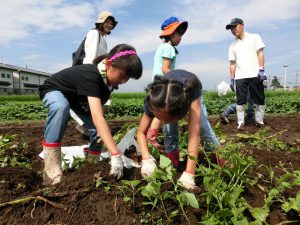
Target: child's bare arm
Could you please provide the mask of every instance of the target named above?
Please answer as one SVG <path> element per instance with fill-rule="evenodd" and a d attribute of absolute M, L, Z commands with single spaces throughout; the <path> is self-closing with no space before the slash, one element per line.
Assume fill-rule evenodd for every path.
<path fill-rule="evenodd" d="M 103 108 L 100 99 L 96 97 L 92 97 L 88 96 L 88 100 L 89 106 L 91 113 L 92 119 L 97 131 L 105 145 L 111 154 L 115 154 L 119 152 L 119 151 L 115 143 L 111 134 L 111 132 L 103 114 Z"/>
<path fill-rule="evenodd" d="M 189 110 L 189 114 L 188 137 L 188 154 L 192 156 L 197 159 L 198 157 L 200 141 L 200 137 L 201 117 L 201 109 L 200 100 L 199 98 L 195 100 L 194 100 L 191 105 Z M 196 168 L 196 162 L 193 160 L 188 158 L 186 169 L 186 171 L 191 172 L 189 173 L 194 173 Z"/>
<path fill-rule="evenodd" d="M 142 156 L 143 159 L 146 159 L 150 157 L 150 155 L 149 151 L 146 137 L 147 131 L 150 126 L 153 119 L 154 118 L 152 118 L 148 116 L 144 113 L 144 114 L 140 122 L 139 127 L 137 133 L 137 140 Z"/>

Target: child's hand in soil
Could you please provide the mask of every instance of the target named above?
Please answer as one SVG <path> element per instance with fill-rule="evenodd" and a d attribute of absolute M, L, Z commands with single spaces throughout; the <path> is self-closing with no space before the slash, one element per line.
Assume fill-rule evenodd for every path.
<path fill-rule="evenodd" d="M 155 159 L 151 156 L 149 157 L 151 158 L 144 159 L 142 160 L 142 164 L 141 173 L 143 177 L 147 177 L 152 175 L 156 168 L 157 168 Z"/>

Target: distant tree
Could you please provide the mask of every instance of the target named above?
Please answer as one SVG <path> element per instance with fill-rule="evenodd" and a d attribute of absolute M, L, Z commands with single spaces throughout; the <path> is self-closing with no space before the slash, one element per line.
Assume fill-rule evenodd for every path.
<path fill-rule="evenodd" d="M 284 87 L 280 84 L 277 76 L 273 76 L 271 83 L 271 86 L 275 88 L 282 88 Z"/>

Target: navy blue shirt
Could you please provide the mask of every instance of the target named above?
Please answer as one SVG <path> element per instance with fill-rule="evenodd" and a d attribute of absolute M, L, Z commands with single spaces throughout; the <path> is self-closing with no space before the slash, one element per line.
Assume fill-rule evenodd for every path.
<path fill-rule="evenodd" d="M 171 80 L 175 80 L 180 82 L 184 84 L 185 86 L 191 79 L 195 79 L 197 81 L 194 87 L 192 88 L 193 90 L 191 97 L 191 102 L 195 100 L 201 96 L 202 92 L 202 85 L 200 81 L 196 75 L 190 72 L 183 70 L 172 70 L 164 76 L 166 79 Z M 155 117 L 149 105 L 149 103 L 146 98 L 144 101 L 144 107 L 143 109 L 146 114 L 151 117 Z"/>

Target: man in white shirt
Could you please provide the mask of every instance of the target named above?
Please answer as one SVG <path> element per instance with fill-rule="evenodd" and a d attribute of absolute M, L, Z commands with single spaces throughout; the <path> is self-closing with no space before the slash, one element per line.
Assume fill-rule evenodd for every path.
<path fill-rule="evenodd" d="M 242 19 L 238 18 L 234 18 L 226 25 L 226 29 L 231 31 L 236 38 L 230 46 L 229 51 L 228 59 L 230 63 L 230 69 L 231 87 L 235 85 L 236 89 L 237 99 L 236 104 L 238 129 L 243 131 L 245 122 L 244 119 L 244 105 L 247 100 L 247 93 L 249 88 L 250 95 L 256 105 L 255 120 L 256 124 L 260 127 L 264 127 L 264 121 L 263 123 L 265 108 L 264 82 L 267 79 L 264 70 L 264 55 L 263 51 L 265 46 L 258 34 L 251 34 L 244 31 L 244 24 Z"/>

